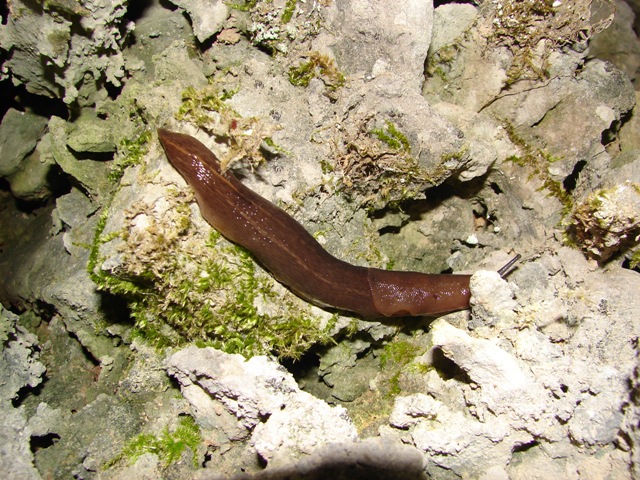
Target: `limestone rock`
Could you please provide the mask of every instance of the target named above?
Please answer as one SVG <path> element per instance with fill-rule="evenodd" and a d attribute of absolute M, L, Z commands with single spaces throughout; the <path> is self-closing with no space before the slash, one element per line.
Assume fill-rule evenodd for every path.
<path fill-rule="evenodd" d="M 205 395 L 190 392 L 186 398 L 195 403 L 197 415 L 206 415 L 207 407 L 212 406 L 208 396 L 222 403 L 229 412 L 236 417 L 238 422 L 251 433 L 251 442 L 259 455 L 272 465 L 284 464 L 302 456 L 310 454 L 327 443 L 357 439 L 357 433 L 343 407 L 332 407 L 305 392 L 300 391 L 292 376 L 276 363 L 261 356 L 246 360 L 240 355 L 232 355 L 210 348 L 189 347 L 173 354 L 167 361 L 167 371 L 179 381 L 184 390 L 200 389 Z"/>
<path fill-rule="evenodd" d="M 19 392 L 24 388 L 34 388 L 42 382 L 46 368 L 38 359 L 38 355 L 36 351 L 36 337 L 17 324 L 18 317 L 0 306 L 0 344 L 2 348 L 0 355 L 0 370 L 2 377 L 0 381 L 0 408 L 2 412 L 0 416 L 0 474 L 6 478 L 41 479 L 40 475 L 33 464 L 33 454 L 30 448 L 30 443 L 32 431 L 27 425 L 24 408 L 14 408 L 11 402 L 16 399 Z"/>
<path fill-rule="evenodd" d="M 124 22 L 123 18 L 126 12 L 126 1 L 87 0 L 80 3 L 51 2 L 42 6 L 20 1 L 14 2 L 7 24 L 3 26 L 3 37 L 2 48 L 11 55 L 5 66 L 15 84 L 25 84 L 28 91 L 37 95 L 63 99 L 68 104 L 78 101 L 90 105 L 107 95 L 102 87 L 106 83 L 119 87 L 125 74 L 121 49 L 127 35 L 133 28 L 133 24 Z M 59 74 L 51 75 L 46 72 L 54 65 Z M 71 28 L 76 25 L 80 28 Z"/>
<path fill-rule="evenodd" d="M 229 8 L 226 3 L 221 0 L 217 0 L 213 2 L 205 0 L 171 0 L 173 4 L 179 7 L 185 11 L 191 19 L 195 36 L 201 43 L 206 41 L 212 36 L 220 31 L 229 13 Z"/>
<path fill-rule="evenodd" d="M 5 177 L 10 175 L 17 171 L 22 161 L 35 149 L 36 145 L 43 135 L 47 122 L 45 118 L 31 113 L 20 112 L 12 108 L 7 111 L 0 124 L 0 177 Z"/>

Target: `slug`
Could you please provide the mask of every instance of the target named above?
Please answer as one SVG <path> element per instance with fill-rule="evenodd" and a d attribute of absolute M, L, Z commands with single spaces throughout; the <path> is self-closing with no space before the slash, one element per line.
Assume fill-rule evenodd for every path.
<path fill-rule="evenodd" d="M 470 275 L 442 274 L 428 274 L 405 271 L 393 271 L 355 266 L 336 258 L 327 252 L 302 225 L 284 211 L 243 185 L 230 171 L 222 171 L 217 157 L 203 144 L 193 137 L 159 128 L 158 136 L 169 161 L 193 189 L 202 215 L 221 235 L 245 248 L 278 280 L 300 297 L 317 305 L 353 312 L 366 318 L 433 315 L 469 308 L 470 291 L 469 287 Z M 517 260 L 519 255 L 498 272 L 503 276 Z"/>

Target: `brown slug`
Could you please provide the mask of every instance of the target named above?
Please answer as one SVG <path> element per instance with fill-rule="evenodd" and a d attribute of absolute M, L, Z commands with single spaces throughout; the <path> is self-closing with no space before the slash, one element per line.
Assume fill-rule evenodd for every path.
<path fill-rule="evenodd" d="M 159 128 L 158 135 L 168 159 L 193 189 L 203 217 L 226 238 L 246 248 L 275 278 L 301 297 L 318 305 L 353 312 L 367 318 L 401 316 L 433 315 L 469 308 L 470 291 L 469 287 L 470 275 L 440 274 L 427 274 L 415 272 L 392 271 L 351 265 L 332 256 L 293 218 L 284 211 L 246 187 L 229 171 L 222 171 L 217 158 L 206 146 L 193 137 Z M 518 260 L 518 256 L 498 271 L 502 276 Z"/>

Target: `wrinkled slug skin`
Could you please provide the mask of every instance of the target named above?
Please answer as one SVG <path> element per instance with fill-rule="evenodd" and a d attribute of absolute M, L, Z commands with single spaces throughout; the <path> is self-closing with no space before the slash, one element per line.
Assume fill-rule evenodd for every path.
<path fill-rule="evenodd" d="M 355 266 L 333 257 L 294 219 L 285 212 L 243 185 L 229 170 L 222 172 L 216 156 L 198 140 L 188 135 L 159 129 L 158 135 L 168 159 L 193 189 L 203 217 L 226 238 L 246 248 L 274 277 L 301 297 L 318 305 L 350 311 L 368 318 L 405 315 L 431 315 L 469 308 L 469 275 L 433 275 L 414 272 L 398 272 Z"/>

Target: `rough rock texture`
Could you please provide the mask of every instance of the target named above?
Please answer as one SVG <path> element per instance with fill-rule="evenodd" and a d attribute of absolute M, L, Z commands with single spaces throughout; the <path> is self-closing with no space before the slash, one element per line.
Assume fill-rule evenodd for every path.
<path fill-rule="evenodd" d="M 397 398 L 390 420 L 394 427 L 408 430 L 412 443 L 427 452 L 436 465 L 475 477 L 492 478 L 500 464 L 503 476 L 523 478 L 541 458 L 546 458 L 545 477 L 556 467 L 566 472 L 579 471 L 586 463 L 593 462 L 588 451 L 565 454 L 576 443 L 588 449 L 625 443 L 629 437 L 621 432 L 629 392 L 627 387 L 636 367 L 634 349 L 625 339 L 626 334 L 608 335 L 604 332 L 626 332 L 636 336 L 640 325 L 624 313 L 636 308 L 636 297 L 627 304 L 625 296 L 607 290 L 606 279 L 598 272 L 587 273 L 580 281 L 593 297 L 593 301 L 607 297 L 607 312 L 616 311 L 615 318 L 604 312 L 594 318 L 578 318 L 573 326 L 566 325 L 568 316 L 577 313 L 570 303 L 557 304 L 549 299 L 519 305 L 512 300 L 513 288 L 493 273 L 479 272 L 471 283 L 474 302 L 472 316 L 477 325 L 472 334 L 439 320 L 432 324 L 430 331 L 432 350 L 416 361 L 437 366 L 436 359 L 441 355 L 455 364 L 461 374 L 443 381 L 434 370 L 428 374 L 430 387 L 418 394 Z M 629 476 L 627 448 L 603 448 L 597 462 L 608 476 Z M 464 404 L 440 400 L 448 382 L 456 383 L 464 398 Z M 515 283 L 525 290 L 537 261 L 513 275 Z M 587 262 L 562 250 L 555 259 L 564 270 L 568 262 Z M 590 332 L 600 331 L 601 346 L 588 339 L 587 326 Z M 590 357 L 581 359 L 569 353 L 578 350 L 591 351 Z M 628 281 L 637 281 L 636 274 L 619 272 Z M 551 308 L 555 308 L 557 320 L 548 322 Z M 518 465 L 507 468 L 515 452 Z M 551 283 L 544 290 L 549 292 L 561 285 Z M 563 278 L 560 274 L 554 277 L 555 282 Z M 611 363 L 614 358 L 625 361 Z M 550 262 L 548 256 L 540 262 Z"/>
<path fill-rule="evenodd" d="M 277 363 L 264 357 L 254 357 L 248 360 L 239 355 L 232 355 L 210 348 L 189 347 L 174 354 L 167 361 L 167 372 L 179 381 L 184 396 L 193 406 L 197 421 L 201 412 L 205 417 L 215 410 L 215 403 L 221 403 L 246 431 L 255 450 L 269 465 L 281 466 L 313 453 L 327 443 L 357 439 L 357 433 L 344 408 L 339 406 L 331 407 L 324 402 L 299 389 L 292 375 Z M 211 425 L 211 420 L 204 419 L 203 423 Z"/>
<path fill-rule="evenodd" d="M 85 0 L 81 2 L 54 1 L 43 4 L 18 1 L 12 2 L 12 14 L 0 30 L 0 47 L 10 56 L 4 64 L 2 73 L 4 78 L 10 78 L 15 85 L 24 84 L 30 93 L 50 97 L 61 98 L 68 104 L 78 101 L 82 104 L 90 104 L 98 98 L 104 99 L 107 93 L 105 89 L 106 83 L 119 88 L 125 73 L 121 47 L 133 24 L 122 21 L 126 10 L 127 1 Z"/>
<path fill-rule="evenodd" d="M 0 474 L 6 478 L 40 479 L 40 475 L 33 464 L 33 454 L 30 448 L 30 437 L 32 429 L 27 426 L 27 418 L 23 407 L 15 408 L 11 401 L 18 403 L 19 393 L 23 388 L 33 388 L 42 382 L 42 377 L 46 370 L 43 364 L 39 361 L 36 346 L 37 338 L 17 324 L 18 317 L 0 306 L 0 339 L 2 347 L 0 362 L 0 369 L 3 373 L 3 380 L 0 386 L 0 407 L 2 411 L 0 418 Z"/>
<path fill-rule="evenodd" d="M 521 2 L 506 0 L 446 4 L 434 9 L 431 1 L 301 2 L 259 0 L 235 7 L 224 1 L 124 2 L 54 0 L 43 3 L 11 1 L 0 26 L 2 92 L 9 91 L 0 130 L 0 301 L 20 317 L 2 309 L 2 419 L 0 461 L 3 477 L 108 479 L 113 478 L 635 478 L 640 477 L 638 336 L 640 129 L 637 101 L 637 2 L 619 2 L 613 28 L 601 31 L 611 20 L 613 2 L 589 2 Z M 247 256 L 216 236 L 202 218 L 184 181 L 166 160 L 154 132 L 159 126 L 189 133 L 204 141 L 250 188 L 289 211 L 333 254 L 355 264 L 406 270 L 473 273 L 471 309 L 434 319 L 364 320 L 310 306 L 282 287 Z M 517 252 L 523 256 L 505 280 L 493 273 Z"/>
<path fill-rule="evenodd" d="M 640 66 L 640 49 L 638 41 L 637 30 L 633 29 L 639 10 L 635 15 L 633 10 L 637 9 L 637 2 L 632 1 L 628 2 L 616 0 L 615 4 L 616 10 L 615 18 L 610 28 L 593 38 L 589 48 L 591 55 L 613 63 L 624 72 L 633 83 L 637 85 L 637 77 Z M 617 45 L 626 45 L 622 50 Z"/>
<path fill-rule="evenodd" d="M 9 109 L 3 118 L 0 127 L 0 176 L 5 177 L 11 175 L 19 169 L 21 163 L 35 148 L 44 131 L 47 121 L 45 118 L 32 114 L 21 112 L 14 109 Z"/>
<path fill-rule="evenodd" d="M 221 0 L 217 0 L 212 2 L 203 0 L 197 1 L 187 1 L 173 0 L 172 3 L 184 10 L 191 19 L 194 33 L 199 42 L 204 42 L 212 36 L 220 31 L 229 13 L 229 8 L 226 3 Z"/>
<path fill-rule="evenodd" d="M 20 112 L 14 109 L 9 109 L 4 116 L 0 125 L 0 177 L 5 177 L 9 183 L 12 193 L 18 198 L 25 200 L 43 200 L 51 194 L 51 189 L 48 177 L 51 173 L 52 159 L 44 153 L 46 142 L 40 142 L 47 123 L 46 118 L 27 112 Z"/>

